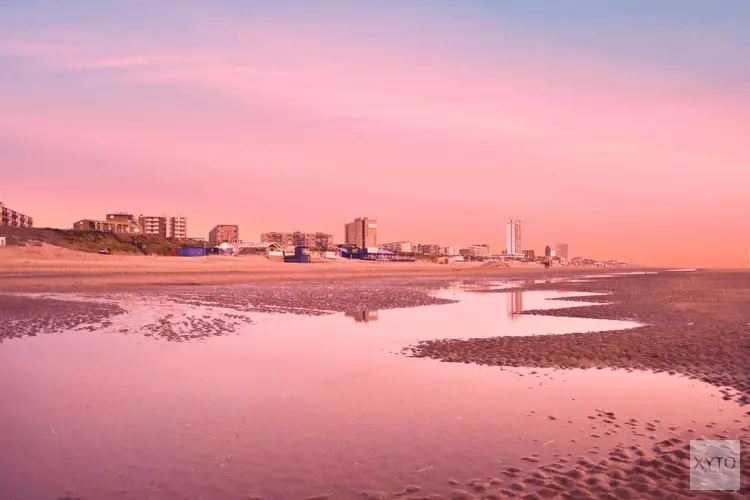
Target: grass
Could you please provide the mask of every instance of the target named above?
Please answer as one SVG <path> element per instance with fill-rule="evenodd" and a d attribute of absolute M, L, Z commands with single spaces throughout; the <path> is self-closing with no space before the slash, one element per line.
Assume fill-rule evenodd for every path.
<path fill-rule="evenodd" d="M 106 248 L 111 254 L 154 255 L 171 255 L 177 248 L 195 246 L 195 244 L 186 243 L 179 240 L 150 235 L 136 235 L 111 233 L 96 231 L 83 231 L 46 228 L 19 228 L 0 226 L 0 236 L 6 237 L 6 244 L 15 246 L 48 244 L 72 250 L 93 253 L 98 253 L 100 249 Z"/>

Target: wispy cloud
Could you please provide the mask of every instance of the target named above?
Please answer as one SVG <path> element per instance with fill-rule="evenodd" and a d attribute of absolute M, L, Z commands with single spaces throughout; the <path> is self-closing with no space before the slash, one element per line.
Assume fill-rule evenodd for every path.
<path fill-rule="evenodd" d="M 429 205 L 431 196 L 490 213 L 503 204 L 535 210 L 527 201 L 539 195 L 583 216 L 597 203 L 610 217 L 617 216 L 616 201 L 643 216 L 663 198 L 682 208 L 698 197 L 734 211 L 741 202 L 741 183 L 725 181 L 744 178 L 750 154 L 745 138 L 750 125 L 750 98 L 721 90 L 710 81 L 690 81 L 672 69 L 653 68 L 635 73 L 614 59 L 542 43 L 535 33 L 521 33 L 506 22 L 444 16 L 439 11 L 421 12 L 418 21 L 405 18 L 392 22 L 331 17 L 310 22 L 263 16 L 198 16 L 180 11 L 177 25 L 164 22 L 164 31 L 136 37 L 133 29 L 103 29 L 92 23 L 77 30 L 16 29 L 0 33 L 0 60 L 12 78 L 0 78 L 0 140 L 69 154 L 68 167 L 76 171 L 87 154 L 133 164 L 134 175 L 144 176 L 157 168 L 163 175 L 196 166 L 195 183 L 211 168 L 223 172 L 210 180 L 219 192 L 233 192 L 266 183 L 254 196 L 284 196 L 291 184 L 303 192 L 308 182 L 334 186 L 338 175 L 377 170 L 383 176 L 369 181 L 378 187 L 347 202 L 374 205 L 386 194 L 394 203 L 393 216 L 416 198 Z M 498 200 L 498 194 L 508 182 L 516 186 Z M 294 170 L 294 181 L 285 184 L 285 172 Z M 424 183 L 418 194 L 406 186 Z M 84 168 L 98 169 L 98 159 Z M 339 196 L 332 186 L 326 196 Z"/>
<path fill-rule="evenodd" d="M 578 141 L 579 147 L 611 150 L 652 148 L 667 147 L 665 153 L 680 155 L 676 148 L 683 139 L 695 148 L 694 138 L 737 145 L 741 127 L 747 123 L 748 102 L 723 102 L 707 89 L 695 96 L 695 90 L 680 93 L 680 86 L 670 74 L 657 77 L 650 75 L 628 80 L 615 67 L 596 63 L 588 67 L 559 65 L 559 59 L 576 61 L 574 56 L 562 53 L 530 58 L 510 46 L 500 66 L 487 59 L 467 57 L 465 61 L 445 59 L 427 44 L 408 45 L 400 54 L 387 47 L 380 51 L 371 42 L 322 36 L 320 29 L 306 33 L 296 25 L 294 33 L 275 26 L 248 26 L 249 36 L 238 33 L 235 45 L 225 40 L 222 46 L 130 48 L 127 43 L 103 41 L 82 46 L 66 43 L 19 43 L 0 46 L 0 53 L 30 59 L 63 71 L 100 71 L 124 84 L 173 86 L 213 93 L 244 103 L 260 102 L 313 115 L 362 121 L 388 129 L 440 134 L 474 140 L 548 141 L 551 146 Z M 710 121 L 725 124 L 720 134 L 706 123 Z"/>

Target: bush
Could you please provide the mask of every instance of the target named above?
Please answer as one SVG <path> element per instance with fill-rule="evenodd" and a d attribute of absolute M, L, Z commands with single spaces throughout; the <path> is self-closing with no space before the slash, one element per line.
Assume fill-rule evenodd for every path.
<path fill-rule="evenodd" d="M 144 254 L 171 255 L 177 248 L 189 246 L 191 244 L 178 240 L 149 235 L 137 235 L 110 233 L 95 231 L 82 231 L 45 228 L 20 228 L 0 226 L 0 236 L 5 236 L 7 245 L 39 245 L 43 243 L 83 252 L 98 253 L 100 249 L 105 248 L 112 254 Z"/>

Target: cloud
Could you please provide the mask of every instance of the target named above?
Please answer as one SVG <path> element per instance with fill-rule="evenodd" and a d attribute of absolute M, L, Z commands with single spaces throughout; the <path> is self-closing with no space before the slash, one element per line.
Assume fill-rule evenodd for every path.
<path fill-rule="evenodd" d="M 664 167 L 700 168 L 709 162 L 721 164 L 724 170 L 735 174 L 749 155 L 744 136 L 749 125 L 750 102 L 716 93 L 711 87 L 687 87 L 674 73 L 628 74 L 613 62 L 553 49 L 542 52 L 531 51 L 505 26 L 497 36 L 507 44 L 492 54 L 448 51 L 454 38 L 470 38 L 472 31 L 489 29 L 485 23 L 443 21 L 431 25 L 439 31 L 430 38 L 418 30 L 419 36 L 385 40 L 356 35 L 356 28 L 339 29 L 325 24 L 227 22 L 215 40 L 178 38 L 149 45 L 137 40 L 84 34 L 35 34 L 27 39 L 20 32 L 0 46 L 0 53 L 113 87 L 112 95 L 127 95 L 130 87 L 173 89 L 203 97 L 208 104 L 214 96 L 235 104 L 238 113 L 249 113 L 258 106 L 277 110 L 287 118 L 295 115 L 326 122 L 327 126 L 423 137 L 531 152 L 544 148 L 548 155 L 559 158 L 559 164 L 596 163 L 643 174 Z M 208 118 L 217 116 L 204 104 Z M 101 119 L 115 126 L 112 118 Z M 23 94 L 22 87 L 11 90 Z M 165 106 L 157 102 L 143 105 Z"/>

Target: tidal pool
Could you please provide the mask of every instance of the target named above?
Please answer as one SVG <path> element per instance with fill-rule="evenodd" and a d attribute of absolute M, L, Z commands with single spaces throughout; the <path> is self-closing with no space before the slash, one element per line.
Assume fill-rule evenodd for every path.
<path fill-rule="evenodd" d="M 175 302 L 167 298 L 111 295 L 104 299 L 126 302 L 129 312 L 98 331 L 75 331 L 12 339 L 0 345 L 0 490 L 7 499 L 246 499 L 304 499 L 326 494 L 333 498 L 361 498 L 362 491 L 400 492 L 409 484 L 445 496 L 453 487 L 447 481 L 499 475 L 509 466 L 525 467 L 569 454 L 594 456 L 619 442 L 650 444 L 655 438 L 711 422 L 717 428 L 742 419 L 742 407 L 718 397 L 715 388 L 679 376 L 626 371 L 513 369 L 449 363 L 403 356 L 401 349 L 420 340 L 616 330 L 638 326 L 628 322 L 522 315 L 523 310 L 574 306 L 575 302 L 546 300 L 564 295 L 554 292 L 473 293 L 457 285 L 433 292 L 456 303 L 421 307 L 312 316 L 243 312 Z M 212 318 L 231 313 L 239 318 L 230 333 L 174 343 L 144 333 L 143 327 L 169 317 L 172 324 L 191 327 L 187 317 Z M 592 418 L 599 411 L 613 412 L 621 421 L 656 422 L 649 430 L 606 424 Z"/>

